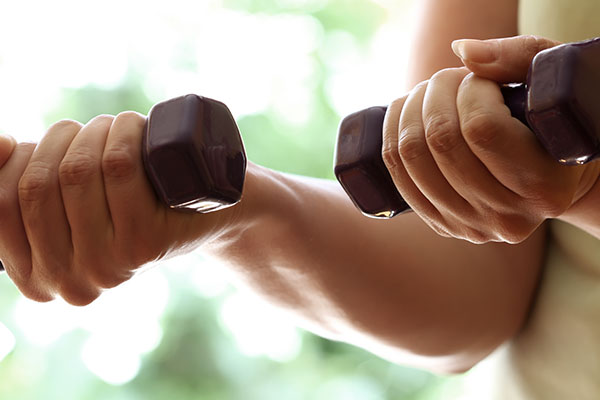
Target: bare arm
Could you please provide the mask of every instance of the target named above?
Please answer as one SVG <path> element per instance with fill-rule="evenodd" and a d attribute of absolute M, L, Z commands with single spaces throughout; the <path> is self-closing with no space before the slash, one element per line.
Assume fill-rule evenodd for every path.
<path fill-rule="evenodd" d="M 244 201 L 233 216 L 232 229 L 220 240 L 207 245 L 206 250 L 229 264 L 244 285 L 295 315 L 303 326 L 323 336 L 356 344 L 393 361 L 443 371 L 459 371 L 469 368 L 519 329 L 527 312 L 542 260 L 543 233 L 536 234 L 520 245 L 497 244 L 476 245 L 465 241 L 443 238 L 432 231 L 414 214 L 403 215 L 389 221 L 367 219 L 357 211 L 335 182 L 284 175 L 251 165 Z"/>
<path fill-rule="evenodd" d="M 518 0 L 505 0 L 492 2 L 485 0 L 420 0 L 417 12 L 417 21 L 415 35 L 412 42 L 407 80 L 408 88 L 411 88 L 419 82 L 429 78 L 436 72 L 444 68 L 462 66 L 462 64 L 452 51 L 450 43 L 454 40 L 467 38 L 482 39 L 513 36 L 517 34 Z"/>
<path fill-rule="evenodd" d="M 212 215 L 187 215 L 160 208 L 142 173 L 139 145 L 145 118 L 129 112 L 115 117 L 100 117 L 83 126 L 72 122 L 54 125 L 32 155 L 33 145 L 19 145 L 0 171 L 0 215 L 4 219 L 0 234 L 1 256 L 12 279 L 27 296 L 44 302 L 58 293 L 74 304 L 87 304 L 100 294 L 102 288 L 112 287 L 129 278 L 141 264 L 198 246 L 228 264 L 240 283 L 289 311 L 302 325 L 319 334 L 358 345 L 394 361 L 441 371 L 459 371 L 469 368 L 521 328 L 529 307 L 543 257 L 544 233 L 540 230 L 518 245 L 492 243 L 483 245 L 440 237 L 430 229 L 413 213 L 388 221 L 369 220 L 356 211 L 339 186 L 334 182 L 290 176 L 250 165 L 242 204 Z M 423 52 L 431 56 L 414 59 L 422 76 L 446 65 L 446 61 L 432 62 L 436 50 Z M 454 19 L 446 8 L 431 8 L 428 22 Z M 476 8 L 470 11 L 470 20 L 477 20 Z M 455 30 L 456 36 L 472 36 Z M 447 37 L 438 43 L 450 43 Z M 90 215 L 90 203 L 96 212 Z"/>

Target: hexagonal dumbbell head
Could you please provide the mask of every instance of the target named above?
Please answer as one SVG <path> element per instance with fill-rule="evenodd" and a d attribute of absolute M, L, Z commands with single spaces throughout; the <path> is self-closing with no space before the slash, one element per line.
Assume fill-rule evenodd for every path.
<path fill-rule="evenodd" d="M 169 207 L 204 212 L 216 211 L 237 203 L 241 198 L 247 162 L 242 140 L 234 119 L 226 105 L 212 99 L 191 94 L 156 104 L 149 113 L 143 141 L 143 158 L 147 174 L 160 199 Z"/>
<path fill-rule="evenodd" d="M 547 151 L 558 161 L 565 164 L 581 164 L 596 158 L 600 152 L 600 37 L 588 41 L 564 44 L 538 53 L 533 60 L 530 67 L 527 82 L 526 114 L 527 122 Z"/>
<path fill-rule="evenodd" d="M 381 155 L 382 143 L 382 130 L 386 107 L 372 107 L 349 115 L 342 120 L 339 128 L 334 163 L 334 173 L 339 182 L 356 206 L 366 215 L 378 218 L 390 218 L 409 208 L 397 191 L 390 175 L 384 163 Z"/>

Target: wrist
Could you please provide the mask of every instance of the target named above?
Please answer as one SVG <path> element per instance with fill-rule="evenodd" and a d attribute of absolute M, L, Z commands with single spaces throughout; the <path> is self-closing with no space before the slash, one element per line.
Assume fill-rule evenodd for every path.
<path fill-rule="evenodd" d="M 204 242 L 208 245 L 229 242 L 238 237 L 241 233 L 258 224 L 262 224 L 267 217 L 277 214 L 277 210 L 281 208 L 276 205 L 282 201 L 281 193 L 277 193 L 281 175 L 276 172 L 253 163 L 249 162 L 247 168 L 241 200 L 237 204 L 217 212 L 203 216 L 211 219 L 208 237 Z"/>
<path fill-rule="evenodd" d="M 600 162 L 596 161 L 585 165 L 586 169 L 582 174 L 580 179 L 579 188 L 574 197 L 572 205 L 560 216 L 557 219 L 567 222 L 591 233 L 600 238 L 600 211 L 597 205 L 600 200 Z"/>

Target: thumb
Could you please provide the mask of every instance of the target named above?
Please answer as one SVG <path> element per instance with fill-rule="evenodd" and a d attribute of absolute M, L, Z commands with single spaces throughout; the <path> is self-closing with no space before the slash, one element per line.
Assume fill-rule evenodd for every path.
<path fill-rule="evenodd" d="M 527 35 L 499 39 L 481 40 L 466 39 L 456 40 L 452 43 L 452 48 L 455 54 L 460 57 L 464 65 L 478 76 L 501 83 L 524 82 L 526 78 L 529 66 L 534 56 L 541 51 L 561 44 L 560 42 L 536 36 Z"/>
<path fill-rule="evenodd" d="M 0 134 L 0 169 L 7 162 L 10 157 L 16 145 L 15 139 L 10 136 L 4 134 Z"/>

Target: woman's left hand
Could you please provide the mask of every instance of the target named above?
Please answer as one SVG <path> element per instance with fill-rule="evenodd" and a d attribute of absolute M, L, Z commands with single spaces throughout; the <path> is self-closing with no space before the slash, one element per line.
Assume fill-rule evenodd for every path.
<path fill-rule="evenodd" d="M 439 71 L 431 79 L 416 86 L 408 95 L 393 102 L 389 108 L 384 125 L 383 157 L 399 191 L 415 212 L 440 235 L 463 239 L 476 243 L 495 241 L 518 243 L 528 238 L 545 219 L 559 217 L 590 189 L 600 172 L 595 163 L 582 166 L 564 166 L 553 160 L 538 142 L 533 133 L 517 119 L 513 118 L 505 105 L 498 82 L 523 81 L 532 57 L 542 49 L 556 45 L 552 41 L 527 36 L 488 41 L 463 41 L 454 46 L 471 72 L 465 68 L 455 68 Z"/>

